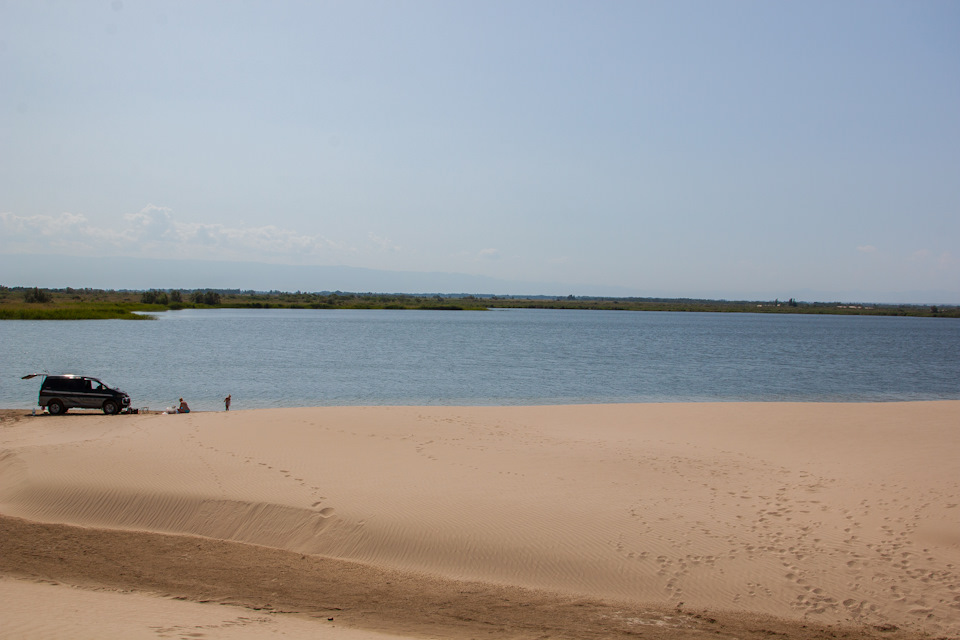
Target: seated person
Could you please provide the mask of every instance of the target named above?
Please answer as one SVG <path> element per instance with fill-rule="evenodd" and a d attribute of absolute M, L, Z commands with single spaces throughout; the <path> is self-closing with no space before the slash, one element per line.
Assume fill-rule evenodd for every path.
<path fill-rule="evenodd" d="M 178 413 L 189 413 L 190 409 L 188 405 L 181 397 L 179 401 L 180 402 L 179 406 L 177 410 Z"/>

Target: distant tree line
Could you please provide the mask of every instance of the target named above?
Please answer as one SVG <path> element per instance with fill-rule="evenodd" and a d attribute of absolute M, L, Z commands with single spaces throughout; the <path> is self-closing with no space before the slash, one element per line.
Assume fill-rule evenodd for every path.
<path fill-rule="evenodd" d="M 152 289 L 142 293 L 140 301 L 145 304 L 172 305 L 178 305 L 183 303 L 183 293 L 179 290 L 171 290 L 168 292 L 161 290 Z M 219 306 L 222 300 L 219 292 L 211 290 L 202 291 L 198 290 L 190 293 L 190 301 L 194 304 L 202 304 L 210 306 Z"/>
<path fill-rule="evenodd" d="M 52 299 L 51 294 L 45 290 L 35 287 L 32 289 L 28 289 L 24 294 L 24 301 L 28 303 L 49 303 Z"/>
<path fill-rule="evenodd" d="M 153 304 L 168 305 L 170 302 L 170 298 L 165 291 L 154 290 L 144 291 L 141 297 L 141 302 L 145 304 Z M 177 292 L 178 296 L 179 292 Z"/>
<path fill-rule="evenodd" d="M 212 306 L 216 306 L 221 304 L 221 296 L 219 292 L 209 290 L 204 292 L 196 291 L 191 295 L 191 301 L 195 304 L 202 304 Z"/>
<path fill-rule="evenodd" d="M 0 319 L 69 319 L 115 317 L 147 318 L 152 316 L 132 313 L 138 311 L 178 310 L 189 307 L 321 309 L 364 309 L 477 310 L 508 307 L 594 310 L 835 314 L 852 315 L 886 315 L 960 318 L 960 305 L 875 304 L 828 302 L 803 302 L 795 299 L 766 301 L 580 296 L 571 295 L 539 296 L 422 293 L 416 294 L 329 291 L 309 292 L 260 291 L 232 289 L 193 289 L 108 290 L 85 288 L 68 288 L 11 287 L 0 285 Z"/>

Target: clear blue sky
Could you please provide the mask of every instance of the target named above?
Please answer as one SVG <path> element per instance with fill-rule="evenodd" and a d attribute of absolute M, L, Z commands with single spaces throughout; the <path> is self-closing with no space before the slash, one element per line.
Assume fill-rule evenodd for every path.
<path fill-rule="evenodd" d="M 950 1 L 472 1 L 280 1 L 0 0 L 0 255 L 121 256 L 365 267 L 370 269 L 480 275 L 523 284 L 523 292 L 822 299 L 960 302 L 960 2 Z M 0 273 L 0 285 L 33 285 L 25 275 Z M 78 281 L 71 286 L 116 286 Z M 247 288 L 238 269 L 236 287 Z"/>

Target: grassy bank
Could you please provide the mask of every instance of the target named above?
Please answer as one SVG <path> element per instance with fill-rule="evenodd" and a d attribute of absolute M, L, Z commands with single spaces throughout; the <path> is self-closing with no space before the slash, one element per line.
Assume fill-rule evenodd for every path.
<path fill-rule="evenodd" d="M 141 315 L 133 312 L 140 310 L 143 305 L 113 304 L 51 304 L 42 306 L 32 305 L 0 305 L 0 320 L 75 320 L 106 319 L 125 319 L 138 320 L 149 319 L 149 316 Z"/>

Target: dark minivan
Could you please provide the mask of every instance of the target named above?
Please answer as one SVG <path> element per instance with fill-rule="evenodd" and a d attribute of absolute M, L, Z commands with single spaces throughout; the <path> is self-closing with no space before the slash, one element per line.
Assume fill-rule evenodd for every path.
<path fill-rule="evenodd" d="M 100 409 L 106 414 L 116 414 L 129 408 L 130 398 L 126 392 L 111 388 L 96 378 L 76 375 L 47 375 L 40 388 L 38 404 L 46 407 L 49 414 L 58 416 L 71 408 L 89 408 Z"/>

